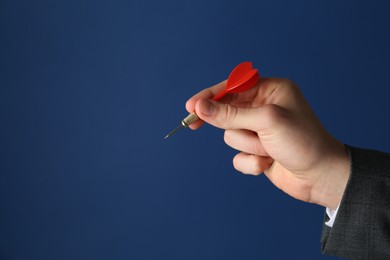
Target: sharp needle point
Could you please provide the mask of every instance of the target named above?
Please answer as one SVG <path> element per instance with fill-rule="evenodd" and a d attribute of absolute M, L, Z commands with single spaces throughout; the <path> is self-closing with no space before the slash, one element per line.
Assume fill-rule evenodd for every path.
<path fill-rule="evenodd" d="M 166 135 L 164 139 L 166 139 L 178 131 L 184 126 L 181 125 L 179 126 L 172 131 L 168 134 Z"/>

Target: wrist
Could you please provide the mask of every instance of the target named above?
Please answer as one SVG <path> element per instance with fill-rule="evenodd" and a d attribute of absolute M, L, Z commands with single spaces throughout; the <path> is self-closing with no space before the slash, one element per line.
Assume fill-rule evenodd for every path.
<path fill-rule="evenodd" d="M 311 195 L 311 202 L 328 208 L 334 210 L 339 206 L 345 190 L 350 174 L 350 158 L 348 152 L 346 148 L 342 143 L 336 142 L 335 149 L 332 149 L 332 151 L 326 160 L 323 160 L 323 163 L 319 172 L 319 177 L 317 182 L 312 186 Z"/>

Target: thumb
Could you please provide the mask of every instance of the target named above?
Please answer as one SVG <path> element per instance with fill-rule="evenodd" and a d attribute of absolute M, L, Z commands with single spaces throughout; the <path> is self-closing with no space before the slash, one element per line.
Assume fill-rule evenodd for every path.
<path fill-rule="evenodd" d="M 197 101 L 195 107 L 195 111 L 199 118 L 212 125 L 219 128 L 226 129 L 245 129 L 255 131 L 257 131 L 264 127 L 261 126 L 262 111 L 262 107 L 256 108 L 243 108 L 234 106 L 230 104 L 226 104 L 211 100 L 201 99 Z"/>

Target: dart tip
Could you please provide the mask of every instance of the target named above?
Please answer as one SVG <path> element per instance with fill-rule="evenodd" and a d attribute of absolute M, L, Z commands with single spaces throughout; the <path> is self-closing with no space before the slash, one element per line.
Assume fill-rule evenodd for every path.
<path fill-rule="evenodd" d="M 175 133 L 183 127 L 183 125 L 181 125 L 179 126 L 169 133 L 164 137 L 164 141 L 166 139 Z"/>

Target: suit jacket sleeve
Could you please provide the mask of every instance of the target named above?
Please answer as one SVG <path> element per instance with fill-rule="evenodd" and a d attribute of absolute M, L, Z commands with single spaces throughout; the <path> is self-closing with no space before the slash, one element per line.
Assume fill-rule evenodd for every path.
<path fill-rule="evenodd" d="M 353 259 L 390 259 L 390 154 L 369 150 L 355 148 L 347 146 L 350 155 L 351 163 L 351 174 L 345 191 L 334 223 L 332 229 L 324 224 L 321 241 L 323 253 L 336 256 Z M 328 218 L 325 213 L 325 222 Z"/>

